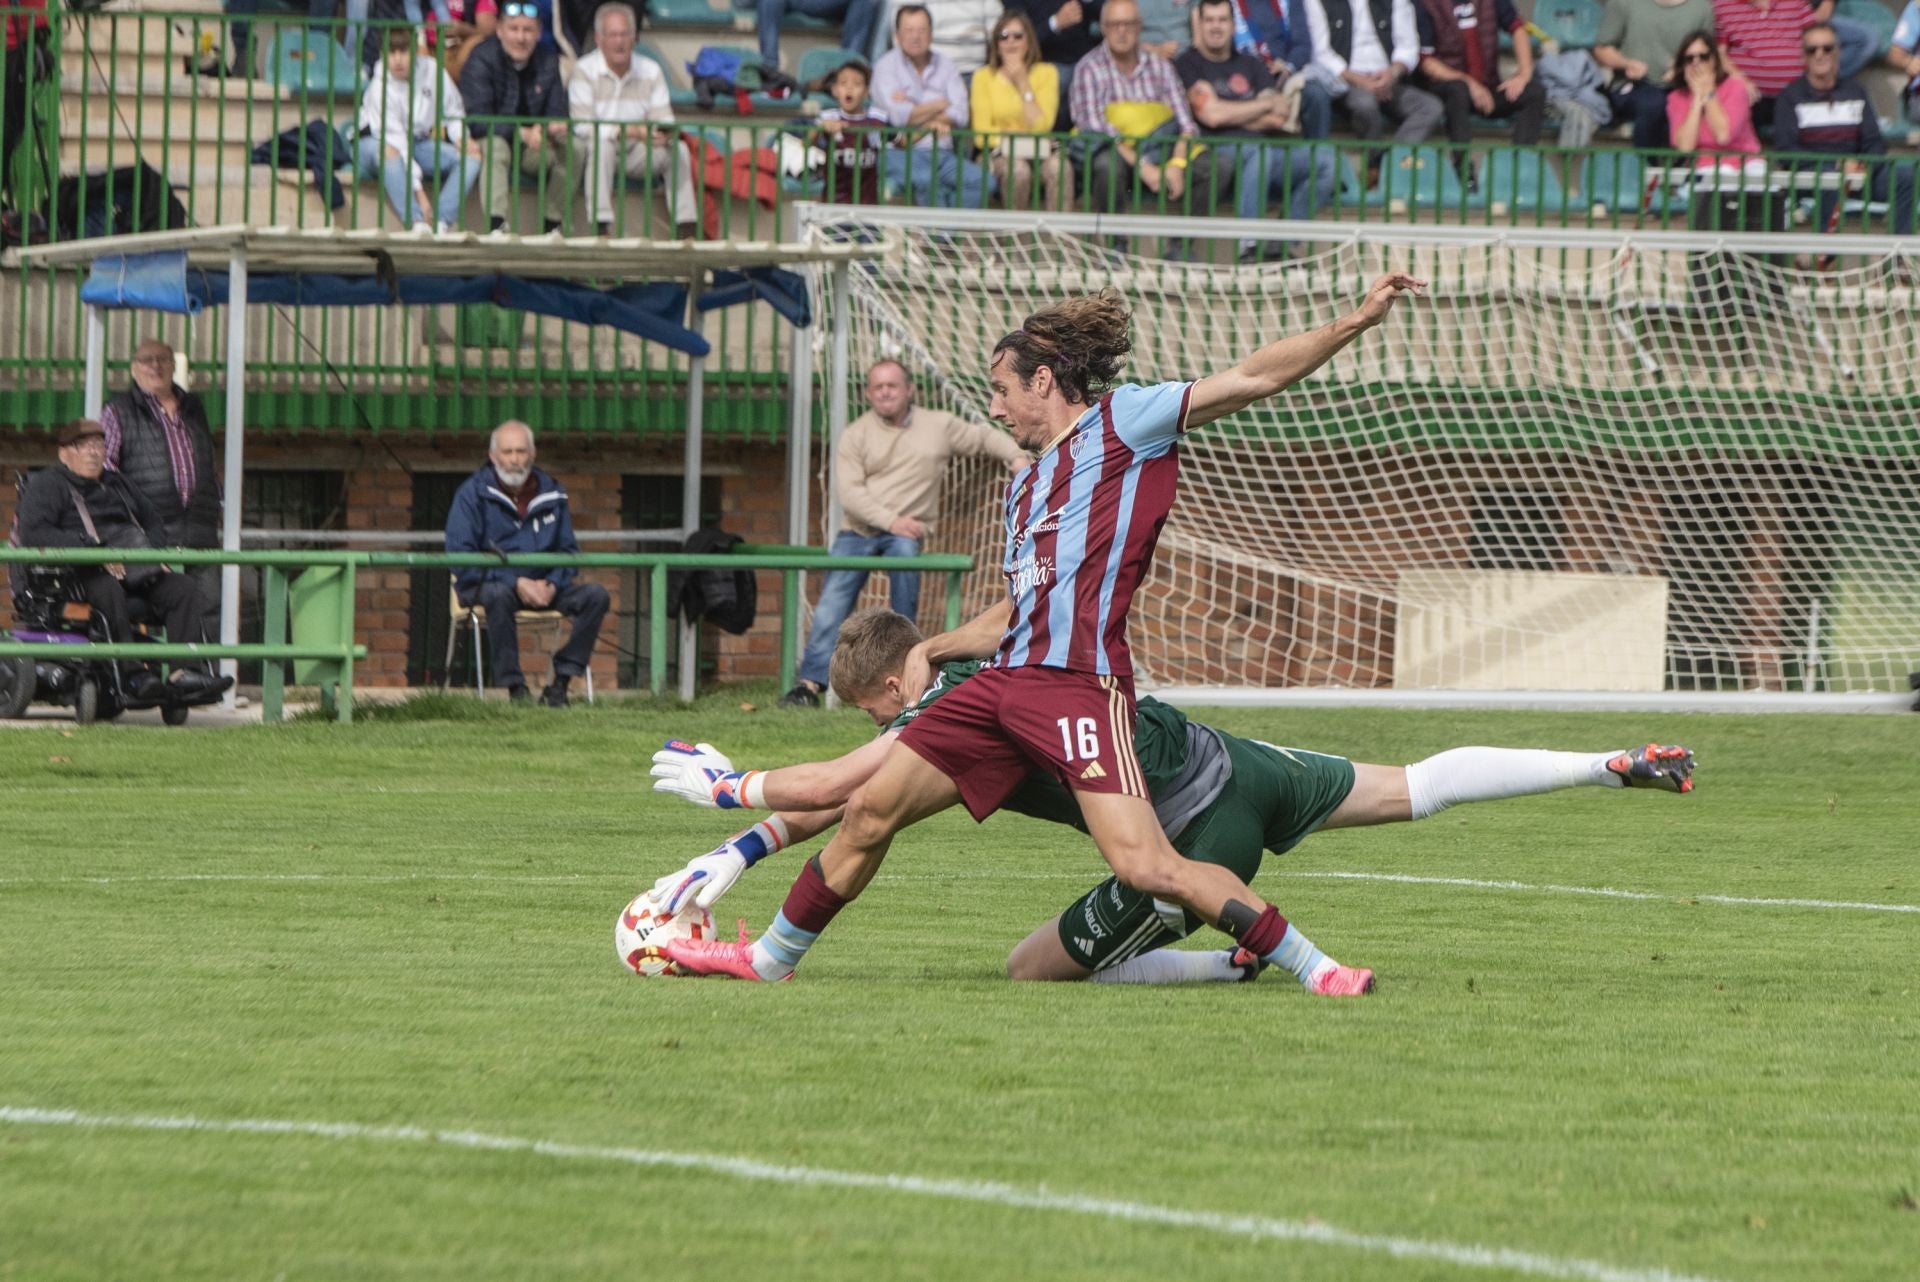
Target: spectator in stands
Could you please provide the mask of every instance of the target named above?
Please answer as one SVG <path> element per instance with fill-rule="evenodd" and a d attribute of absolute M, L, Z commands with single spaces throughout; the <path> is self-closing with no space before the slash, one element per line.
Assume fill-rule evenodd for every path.
<path fill-rule="evenodd" d="M 636 16 L 631 6 L 618 1 L 599 7 L 594 18 L 595 48 L 577 61 L 567 91 L 576 142 L 586 162 L 585 189 L 598 232 L 606 236 L 614 231 L 616 178 L 645 176 L 665 187 L 676 237 L 686 239 L 695 236 L 701 209 L 686 151 L 680 146 L 664 70 L 649 58 L 634 53 Z"/>
<path fill-rule="evenodd" d="M 1858 79 L 1839 73 L 1840 38 L 1831 23 L 1816 22 L 1802 30 L 1803 74 L 1789 83 L 1779 92 L 1774 119 L 1774 146 L 1783 153 L 1808 152 L 1848 157 L 1838 165 L 1847 174 L 1867 174 L 1866 187 L 1871 200 L 1887 201 L 1891 191 L 1890 224 L 1894 235 L 1911 235 L 1915 229 L 1915 175 L 1912 161 L 1870 163 L 1866 158 L 1885 158 L 1888 148 L 1869 97 Z M 1831 227 L 1842 197 L 1839 191 L 1820 191 L 1819 226 Z M 1829 161 L 1818 168 L 1831 173 L 1836 165 Z"/>
<path fill-rule="evenodd" d="M 1710 167 L 1725 161 L 1737 163 L 1744 157 L 1760 155 L 1761 148 L 1751 120 L 1749 93 L 1741 80 L 1733 75 L 1713 34 L 1699 29 L 1684 37 L 1669 73 L 1673 87 L 1666 102 L 1671 146 L 1678 151 L 1696 153 L 1698 167 Z"/>
<path fill-rule="evenodd" d="M 1669 85 L 1660 78 L 1667 67 L 1674 65 L 1682 40 L 1695 31 L 1713 31 L 1713 0 L 1607 0 L 1598 30 L 1593 56 L 1602 67 L 1617 74 L 1608 90 L 1615 122 L 1632 124 L 1632 145 L 1638 149 L 1659 149 L 1669 146 Z"/>
<path fill-rule="evenodd" d="M 841 25 L 840 47 L 863 57 L 867 56 L 883 11 L 883 0 L 757 0 L 757 26 L 760 61 L 766 67 L 779 69 L 779 31 L 783 19 L 788 11 L 824 19 L 838 19 Z"/>
<path fill-rule="evenodd" d="M 1920 124 L 1920 0 L 1908 0 L 1898 19 L 1887 56 L 1888 63 L 1909 77 L 1902 91 L 1903 112 L 1909 122 Z"/>
<path fill-rule="evenodd" d="M 932 24 L 928 9 L 922 4 L 905 4 L 895 13 L 894 46 L 875 63 L 872 92 L 876 110 L 896 128 L 921 131 L 906 147 L 888 146 L 883 153 L 889 182 L 897 189 L 910 189 L 913 202 L 920 205 L 982 207 L 989 183 L 984 169 L 960 155 L 951 131 L 967 128 L 970 116 L 966 85 L 952 62 L 931 48 Z"/>
<path fill-rule="evenodd" d="M 124 475 L 105 471 L 107 444 L 102 424 L 80 418 L 58 429 L 58 465 L 35 472 L 28 480 L 16 512 L 15 543 L 23 548 L 142 548 L 166 546 L 163 522 Z M 174 642 L 206 642 L 209 606 L 193 579 L 158 566 L 115 564 L 71 567 L 86 600 L 105 618 L 111 640 L 125 642 L 132 637 L 129 597 L 141 599 Z M 202 702 L 232 686 L 231 678 L 217 678 L 208 662 L 173 664 L 174 694 Z M 125 692 L 140 701 L 159 701 L 165 690 L 159 677 L 135 660 L 119 663 Z"/>
<path fill-rule="evenodd" d="M 1301 0 L 1235 0 L 1235 49 L 1262 58 L 1275 83 L 1286 89 L 1297 77 L 1299 132 L 1307 140 L 1329 137 L 1331 129 L 1331 86 L 1339 83 L 1314 63 L 1311 33 Z"/>
<path fill-rule="evenodd" d="M 447 552 L 576 554 L 578 550 L 566 492 L 552 477 L 534 465 L 536 453 L 531 427 L 512 419 L 496 428 L 490 437 L 488 462 L 467 478 L 456 491 L 445 527 Z M 463 569 L 456 573 L 455 590 L 461 605 L 485 608 L 488 639 L 493 651 L 493 679 L 516 703 L 530 700 L 520 662 L 515 613 L 521 610 L 554 610 L 573 619 L 570 637 L 553 657 L 553 680 L 543 689 L 539 702 L 550 707 L 567 707 L 569 681 L 586 673 L 610 599 L 607 590 L 597 584 L 578 580 L 572 567 L 555 567 L 542 573 L 522 565 Z"/>
<path fill-rule="evenodd" d="M 1331 200 L 1336 186 L 1335 160 L 1332 147 L 1269 147 L 1264 140 L 1277 139 L 1297 126 L 1297 106 L 1282 93 L 1261 57 L 1234 50 L 1234 0 L 1198 0 L 1194 23 L 1195 45 L 1177 56 L 1173 64 L 1185 86 L 1192 113 L 1217 151 L 1234 158 L 1237 216 L 1247 219 L 1264 218 L 1269 195 L 1285 199 L 1288 219 L 1309 220 L 1320 203 Z M 1245 237 L 1238 248 L 1241 261 L 1257 261 L 1263 252 L 1258 241 Z"/>
<path fill-rule="evenodd" d="M 1394 141 L 1404 144 L 1418 143 L 1431 135 L 1443 120 L 1444 110 L 1438 99 L 1408 81 L 1419 64 L 1419 39 L 1412 0 L 1305 0 L 1302 7 L 1310 30 L 1314 61 L 1328 82 L 1334 103 L 1345 109 L 1356 136 L 1370 140 L 1385 136 L 1387 119 L 1396 122 Z"/>
<path fill-rule="evenodd" d="M 869 367 L 866 390 L 868 411 L 846 427 L 836 448 L 833 476 L 846 527 L 836 532 L 830 553 L 843 556 L 917 556 L 939 511 L 943 482 L 952 458 L 992 456 L 1014 473 L 1030 461 L 1005 431 L 968 422 L 948 413 L 915 407 L 911 380 L 900 362 L 888 359 Z M 818 706 L 827 682 L 829 665 L 840 627 L 869 577 L 866 571 L 829 570 L 817 600 L 797 684 L 780 699 L 780 706 Z M 890 606 L 910 619 L 917 615 L 920 575 L 916 570 L 889 573 Z"/>
<path fill-rule="evenodd" d="M 494 34 L 498 23 L 498 6 L 495 0 L 448 0 L 449 18 L 430 24 L 428 48 L 434 49 L 448 75 L 458 82 L 468 56 L 478 44 Z"/>
<path fill-rule="evenodd" d="M 106 403 L 100 415 L 107 470 L 120 474 L 145 502 L 159 523 L 150 528 L 156 546 L 208 549 L 220 548 L 222 509 L 220 478 L 207 416 L 201 398 L 175 384 L 176 357 L 173 348 L 154 337 L 137 343 L 131 364 L 132 385 Z M 207 564 L 187 570 L 211 610 L 218 610 L 221 567 Z M 215 633 L 210 619 L 207 634 Z"/>
<path fill-rule="evenodd" d="M 964 77 L 971 77 L 985 62 L 985 52 L 989 36 L 1003 11 L 1001 0 L 922 0 L 929 13 L 932 26 L 931 47 L 950 61 Z"/>
<path fill-rule="evenodd" d="M 1049 132 L 1059 112 L 1059 77 L 1056 67 L 1040 59 L 1039 40 L 1030 19 L 1018 9 L 1009 9 L 996 21 L 987 44 L 985 65 L 973 75 L 970 90 L 972 124 L 989 161 L 990 170 L 1009 209 L 1029 209 L 1037 171 L 1046 209 L 1058 211 L 1071 207 L 1072 177 L 1056 139 L 1034 136 Z"/>
<path fill-rule="evenodd" d="M 414 31 L 396 26 L 383 32 L 387 51 L 367 83 L 359 109 L 358 168 L 364 178 L 378 178 L 397 217 L 418 232 L 451 232 L 459 223 L 461 206 L 480 174 L 481 146 L 465 134 L 463 101 L 458 89 L 430 56 L 416 56 Z"/>
<path fill-rule="evenodd" d="M 1179 75 L 1169 61 L 1139 48 L 1141 22 L 1134 0 L 1106 0 L 1102 18 L 1103 43 L 1082 59 L 1071 84 L 1071 116 L 1077 132 L 1102 141 L 1087 154 L 1089 207 L 1096 212 L 1117 212 L 1131 206 L 1139 190 L 1158 196 L 1166 207 L 1210 209 L 1218 184 L 1218 158 L 1212 148 L 1196 153 L 1197 126 Z M 1175 257 L 1184 255 L 1184 245 L 1171 245 Z"/>
<path fill-rule="evenodd" d="M 1831 18 L 1835 0 L 1826 0 L 1816 9 L 1803 0 L 1714 0 L 1713 29 L 1730 69 L 1747 82 L 1756 130 L 1772 126 L 1776 95 L 1800 73 L 1802 32 L 1817 21 L 1834 27 L 1840 47 L 1838 74 L 1843 77 L 1855 75 L 1871 56 L 1877 41 L 1872 31 L 1861 24 Z"/>
<path fill-rule="evenodd" d="M 825 85 L 835 104 L 819 112 L 813 144 L 824 147 L 829 153 L 827 200 L 843 204 L 880 204 L 881 156 L 886 144 L 888 121 L 871 110 L 869 99 L 870 71 L 863 59 L 852 57 L 826 78 Z"/>
<path fill-rule="evenodd" d="M 1524 147 L 1539 144 L 1547 101 L 1544 87 L 1533 75 L 1533 48 L 1525 23 L 1508 0 L 1418 0 L 1417 21 L 1421 51 L 1420 74 L 1425 86 L 1443 102 L 1449 139 L 1462 148 L 1473 139 L 1474 116 L 1513 120 L 1513 142 Z M 1516 69 L 1510 77 L 1500 77 L 1498 32 L 1513 32 Z"/>
<path fill-rule="evenodd" d="M 1038 33 L 1042 59 L 1062 69 L 1063 91 L 1067 89 L 1066 72 L 1100 43 L 1097 28 L 1102 21 L 1102 0 L 1010 0 L 1010 6 L 1026 13 Z"/>
<path fill-rule="evenodd" d="M 1135 0 L 1142 19 L 1141 48 L 1171 61 L 1182 50 L 1193 43 L 1193 0 Z"/>
<path fill-rule="evenodd" d="M 520 174 L 544 182 L 543 231 L 560 230 L 576 182 L 569 140 L 569 104 L 555 49 L 540 45 L 541 26 L 534 5 L 517 0 L 505 0 L 495 35 L 479 44 L 470 55 L 459 82 L 472 134 L 481 139 L 484 173 L 483 198 L 491 231 L 505 231 L 513 213 Z"/>
<path fill-rule="evenodd" d="M 50 50 L 48 22 L 44 11 L 46 0 L 8 0 L 8 8 L 17 10 L 5 16 L 5 50 L 0 62 L 0 189 L 10 190 L 13 154 L 27 124 L 29 77 L 37 85 L 54 73 L 51 56 L 37 60 L 37 51 Z"/>

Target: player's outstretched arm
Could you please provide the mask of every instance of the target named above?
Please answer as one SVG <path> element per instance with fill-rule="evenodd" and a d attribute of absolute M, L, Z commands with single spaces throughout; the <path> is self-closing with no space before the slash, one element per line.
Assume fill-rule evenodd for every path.
<path fill-rule="evenodd" d="M 690 904 L 709 909 L 728 892 L 745 870 L 774 852 L 818 835 L 840 822 L 840 809 L 816 812 L 778 814 L 734 835 L 718 847 L 656 881 L 648 895 L 668 914 L 674 914 Z"/>
<path fill-rule="evenodd" d="M 654 791 L 678 796 L 702 807 L 728 809 L 816 810 L 839 807 L 878 769 L 893 734 L 884 735 L 832 761 L 799 764 L 770 770 L 733 770 L 731 761 L 711 745 L 669 740 L 653 757 Z"/>
<path fill-rule="evenodd" d="M 1193 385 L 1185 425 L 1190 429 L 1209 423 L 1274 395 L 1313 372 L 1362 333 L 1384 321 L 1400 294 L 1421 292 L 1427 282 L 1396 271 L 1375 279 L 1359 308 L 1318 329 L 1268 344 L 1229 370 L 1202 378 Z"/>
<path fill-rule="evenodd" d="M 992 656 L 1011 622 L 1012 602 L 1003 599 L 955 629 L 922 640 L 908 652 L 902 671 L 901 690 L 908 704 L 913 704 L 932 684 L 934 670 L 944 663 L 988 658 Z"/>

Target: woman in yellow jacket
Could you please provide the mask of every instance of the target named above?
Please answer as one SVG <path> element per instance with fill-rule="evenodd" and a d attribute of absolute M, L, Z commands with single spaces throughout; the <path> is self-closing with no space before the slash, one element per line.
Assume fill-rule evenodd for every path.
<path fill-rule="evenodd" d="M 1064 210 L 1071 204 L 1071 175 L 1056 140 L 1038 136 L 1052 130 L 1059 104 L 1059 77 L 1057 67 L 1041 60 L 1036 30 L 1025 13 L 1011 8 L 995 22 L 988 38 L 986 64 L 973 75 L 970 92 L 971 126 L 985 152 L 1007 209 L 1029 209 L 1037 170 L 1047 210 Z"/>

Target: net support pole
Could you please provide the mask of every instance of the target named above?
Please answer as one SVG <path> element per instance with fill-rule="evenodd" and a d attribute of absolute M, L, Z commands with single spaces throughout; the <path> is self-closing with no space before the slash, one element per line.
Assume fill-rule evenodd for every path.
<path fill-rule="evenodd" d="M 689 364 L 686 434 L 683 485 L 683 545 L 700 526 L 702 456 L 703 452 L 705 356 L 693 356 Z M 684 702 L 694 698 L 697 670 L 698 626 L 693 620 L 682 618 L 679 636 L 679 696 Z M 699 307 L 704 278 L 697 274 L 689 282 L 687 327 L 704 338 L 703 314 Z"/>
<path fill-rule="evenodd" d="M 835 265 L 832 271 L 833 317 L 828 384 L 829 450 L 829 479 L 825 533 L 829 546 L 842 525 L 843 515 L 837 491 L 837 449 L 847 423 L 847 392 L 850 356 L 850 274 L 848 266 L 843 262 Z"/>
<path fill-rule="evenodd" d="M 85 313 L 85 341 L 84 416 L 98 422 L 104 406 L 105 354 L 105 319 L 103 310 L 98 305 L 88 304 Z"/>
<path fill-rule="evenodd" d="M 226 396 L 222 548 L 228 552 L 239 551 L 243 498 L 244 423 L 247 325 L 248 265 L 244 243 L 234 247 L 230 255 L 227 311 Z M 238 642 L 240 567 L 232 562 L 221 566 L 220 642 L 232 646 Z M 219 662 L 222 676 L 237 678 L 238 661 L 227 657 Z M 235 688 L 230 686 L 223 697 L 223 706 L 231 710 L 235 703 Z"/>
<path fill-rule="evenodd" d="M 792 331 L 790 394 L 791 398 L 790 434 L 786 461 L 788 500 L 787 544 L 797 547 L 808 543 L 809 479 L 811 456 L 812 362 L 814 329 L 796 327 Z M 798 625 L 804 604 L 805 576 L 798 572 L 783 575 L 782 628 L 780 666 L 782 691 L 791 688 L 805 634 Z"/>

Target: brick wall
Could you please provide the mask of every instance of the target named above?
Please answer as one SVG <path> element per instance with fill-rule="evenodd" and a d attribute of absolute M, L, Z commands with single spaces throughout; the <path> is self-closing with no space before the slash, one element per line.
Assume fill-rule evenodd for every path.
<path fill-rule="evenodd" d="M 485 460 L 486 435 L 389 436 L 346 443 L 336 435 L 277 435 L 248 444 L 248 469 L 311 469 L 343 472 L 345 479 L 344 523 L 349 530 L 399 531 L 413 529 L 413 473 L 440 472 L 463 476 Z M 681 475 L 679 440 L 624 441 L 606 437 L 554 437 L 541 442 L 538 463 L 567 486 L 575 526 L 579 531 L 621 529 L 621 479 L 628 474 Z M 786 542 L 785 446 L 708 443 L 703 473 L 718 480 L 723 527 L 757 544 Z M 357 680 L 372 687 L 405 685 L 414 576 L 400 570 L 363 572 L 357 579 L 356 622 L 369 656 L 356 670 Z M 720 680 L 735 681 L 777 676 L 781 575 L 759 575 L 759 610 L 754 629 L 739 638 L 703 629 L 701 653 L 717 655 Z M 41 467 L 55 455 L 49 434 L 11 431 L 0 437 L 0 528 L 11 526 L 15 469 Z M 592 667 L 596 689 L 615 689 L 618 655 L 607 643 L 616 635 L 610 617 Z M 522 638 L 530 675 L 536 680 L 558 639 L 552 626 Z M 614 615 L 633 611 L 621 573 L 589 570 L 585 576 L 609 588 Z M 0 592 L 0 623 L 8 622 L 9 600 Z M 587 543 L 586 551 L 617 550 L 615 545 Z"/>

